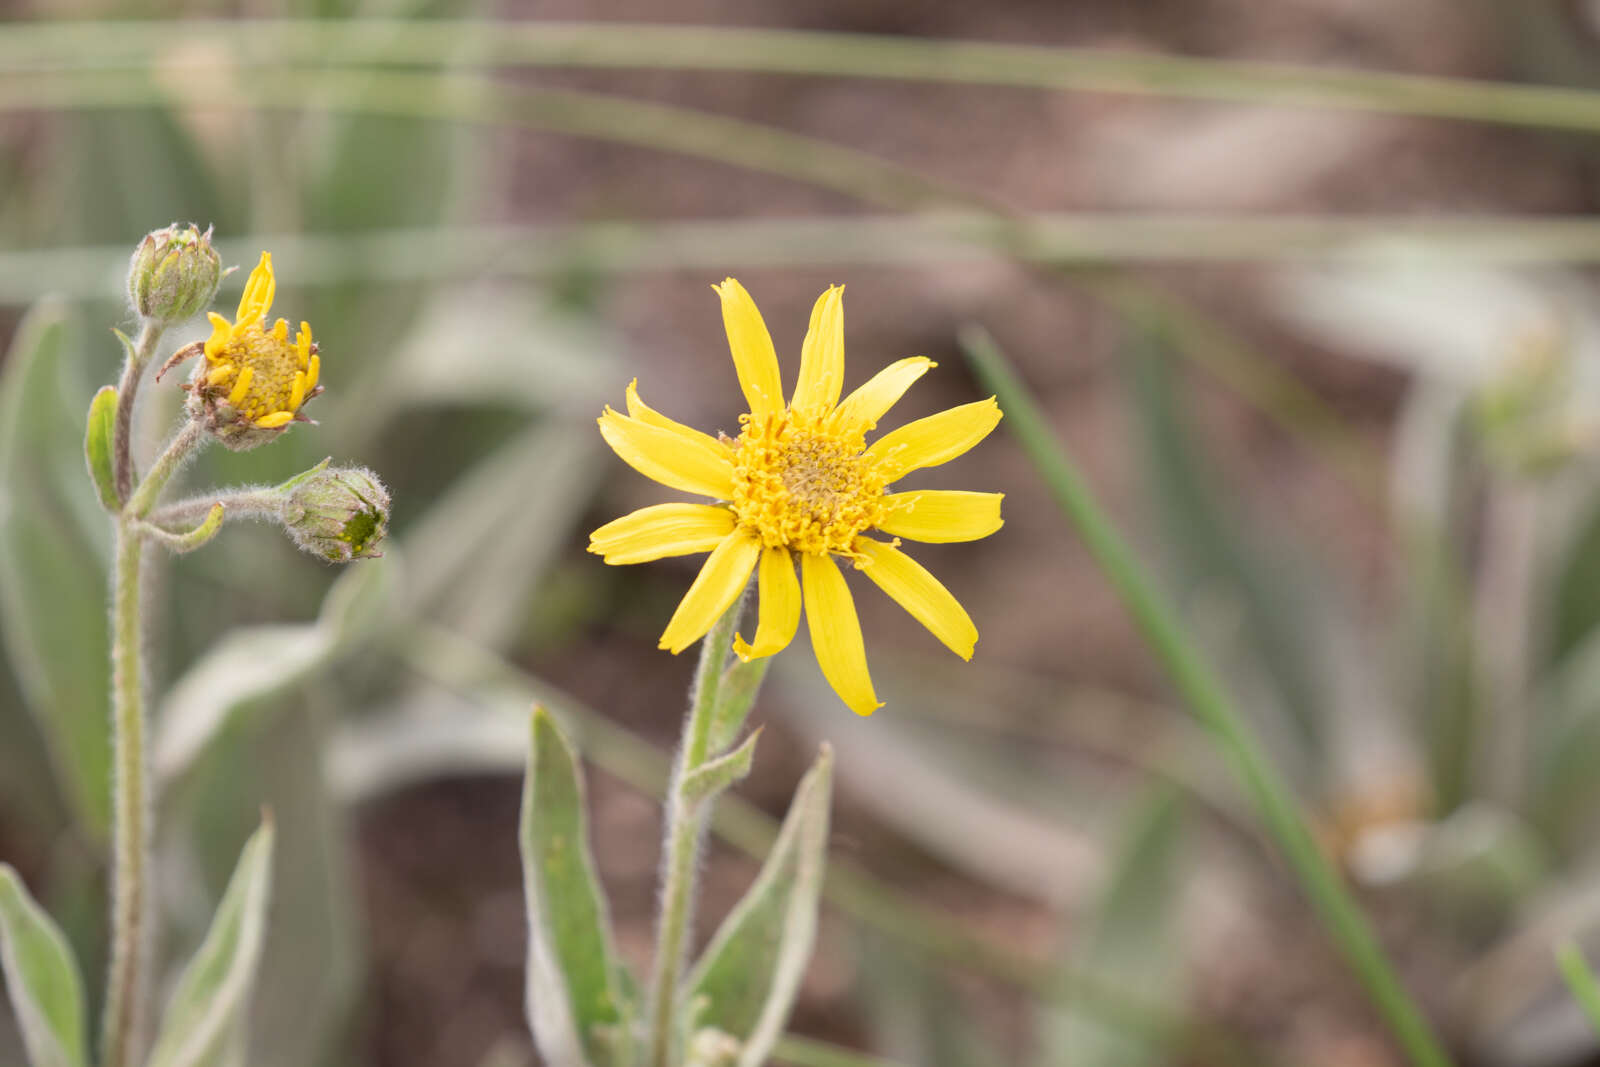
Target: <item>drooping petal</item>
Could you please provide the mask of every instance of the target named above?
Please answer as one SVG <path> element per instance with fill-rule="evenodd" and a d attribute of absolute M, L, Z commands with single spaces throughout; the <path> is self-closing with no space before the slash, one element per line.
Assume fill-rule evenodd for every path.
<path fill-rule="evenodd" d="M 294 419 L 294 414 L 288 411 L 278 411 L 259 418 L 255 420 L 255 425 L 264 429 L 275 429 L 285 425 Z"/>
<path fill-rule="evenodd" d="M 607 564 L 620 565 L 640 563 L 667 557 L 711 551 L 732 532 L 734 524 L 733 512 L 724 507 L 686 503 L 667 503 L 640 509 L 604 525 L 590 535 L 589 551 L 602 556 Z"/>
<path fill-rule="evenodd" d="M 1002 416 L 995 399 L 991 398 L 956 407 L 912 422 L 891 432 L 872 444 L 864 454 L 890 482 L 913 470 L 939 465 L 958 457 L 981 441 L 995 428 Z"/>
<path fill-rule="evenodd" d="M 727 454 L 731 460 L 733 455 L 731 447 L 711 436 L 661 414 L 643 402 L 637 391 L 637 378 L 629 383 L 626 392 L 626 404 L 629 416 L 645 423 L 701 440 L 705 444 Z"/>
<path fill-rule="evenodd" d="M 831 286 L 817 299 L 811 314 L 810 325 L 803 344 L 799 373 L 791 405 L 796 411 L 835 405 L 841 393 L 845 364 L 842 313 L 843 286 Z"/>
<path fill-rule="evenodd" d="M 742 593 L 761 553 L 761 542 L 752 534 L 737 530 L 725 538 L 712 552 L 673 615 L 661 637 L 659 647 L 677 654 L 702 637 Z"/>
<path fill-rule="evenodd" d="M 976 627 L 954 596 L 928 571 L 904 553 L 890 545 L 862 537 L 855 540 L 853 547 L 866 558 L 861 571 L 953 651 L 964 659 L 970 660 L 978 635 Z"/>
<path fill-rule="evenodd" d="M 758 417 L 783 411 L 784 406 L 779 367 L 772 340 L 756 305 L 740 283 L 730 277 L 715 288 L 720 297 L 725 328 L 738 378 L 751 412 Z"/>
<path fill-rule="evenodd" d="M 802 581 L 805 610 L 814 651 L 823 674 L 846 705 L 859 714 L 868 715 L 881 705 L 874 692 L 867 665 L 862 633 L 849 589 L 837 565 L 829 555 L 807 553 L 802 555 Z"/>
<path fill-rule="evenodd" d="M 758 625 L 754 644 L 746 644 L 739 635 L 735 635 L 734 650 L 745 661 L 772 655 L 786 647 L 792 641 L 801 617 L 802 599 L 801 589 L 790 552 L 782 547 L 763 549 L 758 571 L 759 595 Z"/>
<path fill-rule="evenodd" d="M 889 365 L 854 391 L 839 405 L 833 417 L 833 425 L 840 430 L 855 429 L 867 430 L 873 427 L 904 394 L 915 381 L 938 364 L 925 357 L 908 357 Z"/>
<path fill-rule="evenodd" d="M 1003 493 L 942 490 L 923 490 L 889 494 L 882 498 L 888 515 L 876 525 L 878 529 L 891 535 L 928 543 L 964 542 L 984 538 L 999 530 L 1003 524 L 1000 512 Z"/>
<path fill-rule="evenodd" d="M 714 447 L 697 438 L 621 415 L 608 406 L 598 421 L 603 438 L 622 459 L 639 472 L 669 487 L 718 499 L 729 499 L 733 492 L 733 463 L 726 450 Z"/>
<path fill-rule="evenodd" d="M 209 358 L 215 359 L 232 338 L 233 326 L 226 318 L 213 311 L 208 313 L 208 319 L 213 329 L 212 335 L 207 339 L 204 345 L 205 355 Z"/>
<path fill-rule="evenodd" d="M 259 262 L 247 281 L 235 318 L 235 324 L 241 328 L 260 321 L 270 309 L 275 293 L 275 279 L 270 252 L 263 251 Z"/>

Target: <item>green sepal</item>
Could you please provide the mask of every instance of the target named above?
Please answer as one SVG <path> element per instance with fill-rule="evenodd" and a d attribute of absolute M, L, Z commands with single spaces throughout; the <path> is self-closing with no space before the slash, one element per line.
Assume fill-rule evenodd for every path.
<path fill-rule="evenodd" d="M 119 394 L 114 386 L 108 385 L 102 387 L 94 396 L 89 409 L 85 437 L 85 453 L 89 473 L 96 487 L 102 506 L 109 512 L 119 512 L 122 503 L 116 490 L 113 457 L 113 430 Z"/>
<path fill-rule="evenodd" d="M 527 1017 L 537 1045 L 546 1062 L 583 1067 L 618 1067 L 631 1062 L 633 1004 L 624 991 L 623 968 L 616 956 L 608 911 L 589 848 L 582 776 L 576 755 L 544 708 L 535 708 L 532 718 L 530 750 L 523 800 L 520 838 L 530 942 L 527 975 Z"/>
<path fill-rule="evenodd" d="M 29 894 L 12 867 L 0 862 L 0 962 L 6 978 L 8 995 L 16 1014 L 31 1067 L 82 1067 L 86 1064 L 84 988 L 77 965 L 63 933 Z"/>
<path fill-rule="evenodd" d="M 242 1063 L 250 996 L 263 948 L 270 889 L 274 828 L 269 816 L 245 846 L 205 940 L 184 971 L 166 1009 L 148 1067 L 212 1067 Z"/>
<path fill-rule="evenodd" d="M 692 772 L 685 776 L 679 787 L 683 800 L 690 803 L 698 803 L 716 795 L 746 777 L 751 769 L 755 748 L 762 730 L 757 729 L 735 750 L 701 765 Z"/>
<path fill-rule="evenodd" d="M 332 456 L 325 458 L 314 466 L 291 477 L 282 483 L 273 488 L 273 492 L 280 494 L 286 494 L 299 485 L 325 470 L 330 466 Z"/>
<path fill-rule="evenodd" d="M 739 1041 L 738 1067 L 757 1067 L 766 1062 L 787 1021 L 814 946 L 819 898 L 824 878 L 831 798 L 832 749 L 824 744 L 816 762 L 799 784 L 779 835 L 754 884 L 724 922 L 689 976 L 679 1008 L 686 1042 L 692 1043 L 697 1031 L 712 1028 Z"/>

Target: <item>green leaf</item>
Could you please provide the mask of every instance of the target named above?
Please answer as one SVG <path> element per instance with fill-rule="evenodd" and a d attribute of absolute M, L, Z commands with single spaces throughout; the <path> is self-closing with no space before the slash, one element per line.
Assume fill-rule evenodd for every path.
<path fill-rule="evenodd" d="M 49 744 L 56 770 L 83 824 L 97 836 L 107 832 L 110 811 L 109 652 L 106 621 L 108 525 L 80 462 L 82 400 L 70 400 L 63 372 L 69 353 L 67 311 L 62 305 L 46 301 L 24 318 L 0 373 L 0 629 L 27 702 Z"/>
<path fill-rule="evenodd" d="M 773 658 L 769 656 L 747 661 L 736 660 L 724 671 L 709 737 L 709 751 L 715 753 L 724 751 L 734 740 L 744 725 Z"/>
<path fill-rule="evenodd" d="M 697 802 L 716 795 L 746 777 L 750 772 L 756 745 L 762 730 L 757 729 L 735 750 L 701 765 L 685 777 L 680 787 L 684 800 L 691 802 Z"/>
<path fill-rule="evenodd" d="M 1600 985 L 1577 945 L 1568 939 L 1556 947 L 1556 957 L 1559 968 L 1571 994 L 1579 1004 L 1596 1033 L 1600 1035 Z"/>
<path fill-rule="evenodd" d="M 32 1067 L 82 1067 L 86 1063 L 84 989 L 75 960 L 62 932 L 27 892 L 16 872 L 8 865 L 0 863 L 0 961 L 6 977 L 9 995 L 19 1022 Z"/>
<path fill-rule="evenodd" d="M 681 1009 L 687 1030 L 714 1028 L 740 1041 L 739 1067 L 758 1067 L 766 1061 L 785 1026 L 814 946 L 819 896 L 824 875 L 830 810 L 833 757 L 831 747 L 824 745 L 816 762 L 799 785 L 778 838 L 751 889 L 728 916 L 687 979 Z"/>
<path fill-rule="evenodd" d="M 376 559 L 348 569 L 329 587 L 319 618 L 313 623 L 271 624 L 232 630 L 186 671 L 171 688 L 161 707 L 152 760 L 159 780 L 167 783 L 182 775 L 214 737 L 244 708 L 299 684 L 372 637 L 386 620 L 393 593 L 393 563 Z"/>
<path fill-rule="evenodd" d="M 202 946 L 182 975 L 166 1009 L 148 1067 L 210 1067 L 218 1063 L 241 1063 L 250 996 L 262 950 L 267 919 L 274 831 L 269 817 L 244 846 L 237 868 Z"/>
<path fill-rule="evenodd" d="M 1084 943 L 1071 962 L 1071 973 L 1080 980 L 1085 976 L 1108 988 L 1136 989 L 1176 1010 L 1181 961 L 1178 943 L 1180 808 L 1171 789 L 1163 786 L 1136 808 Z M 1142 1033 L 1129 1028 L 1108 1026 L 1098 1013 L 1070 1002 L 1046 1024 L 1042 1064 L 1090 1063 L 1107 1067 L 1130 1067 L 1167 1061 L 1169 1032 L 1153 1030 Z"/>
<path fill-rule="evenodd" d="M 85 437 L 85 452 L 89 473 L 98 491 L 101 502 L 107 511 L 115 512 L 121 508 L 115 486 L 112 448 L 113 426 L 119 394 L 113 385 L 102 386 L 93 398 L 88 415 Z"/>
<path fill-rule="evenodd" d="M 530 938 L 527 990 L 527 1016 L 539 1050 L 548 1063 L 596 1066 L 631 1063 L 629 1028 L 633 1007 L 624 996 L 621 965 L 616 958 L 607 907 L 589 849 L 583 783 L 576 755 L 543 707 L 533 712 L 529 758 L 523 800 L 520 837 Z"/>

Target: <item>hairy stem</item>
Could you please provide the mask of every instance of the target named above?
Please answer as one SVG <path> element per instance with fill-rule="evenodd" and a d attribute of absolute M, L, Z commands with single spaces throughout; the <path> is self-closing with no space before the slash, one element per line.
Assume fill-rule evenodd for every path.
<path fill-rule="evenodd" d="M 124 514 L 129 517 L 142 518 L 147 514 L 172 476 L 181 468 L 204 438 L 204 427 L 200 422 L 192 420 L 185 423 L 153 465 L 127 502 Z"/>
<path fill-rule="evenodd" d="M 140 573 L 143 542 L 130 519 L 120 518 L 117 523 L 112 630 L 113 683 L 114 801 L 111 956 L 103 1028 L 103 1067 L 131 1067 L 141 1056 L 150 931 L 147 923 L 150 784 L 147 768 L 143 699 Z"/>
<path fill-rule="evenodd" d="M 701 655 L 694 680 L 690 708 L 668 798 L 667 845 L 663 865 L 661 900 L 652 988 L 649 1064 L 653 1067 L 673 1067 L 677 989 L 682 972 L 689 930 L 692 925 L 696 867 L 711 804 L 685 798 L 680 787 L 685 777 L 707 761 L 727 658 L 744 601 L 742 595 L 724 614 L 702 640 Z"/>
<path fill-rule="evenodd" d="M 117 394 L 117 406 L 113 428 L 113 470 L 116 490 L 119 501 L 126 501 L 132 491 L 133 475 L 131 452 L 131 425 L 136 395 L 146 367 L 162 332 L 162 326 L 152 319 L 146 319 L 126 356 Z"/>
<path fill-rule="evenodd" d="M 222 503 L 227 510 L 227 519 L 234 520 L 243 518 L 266 519 L 279 519 L 283 509 L 283 497 L 275 489 L 248 488 L 199 494 L 162 506 L 145 517 L 151 525 L 168 530 L 191 527 L 205 519 L 215 504 Z"/>

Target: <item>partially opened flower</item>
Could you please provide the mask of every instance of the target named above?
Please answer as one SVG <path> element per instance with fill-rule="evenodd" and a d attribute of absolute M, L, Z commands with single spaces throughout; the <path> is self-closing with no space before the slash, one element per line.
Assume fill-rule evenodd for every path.
<path fill-rule="evenodd" d="M 190 385 L 190 407 L 196 417 L 204 418 L 213 435 L 228 447 L 239 451 L 256 446 L 277 435 L 292 421 L 310 421 L 301 413 L 302 405 L 322 391 L 318 384 L 320 361 L 309 324 L 302 321 L 292 343 L 289 338 L 289 324 L 281 317 L 269 329 L 265 321 L 276 291 L 270 253 L 263 252 L 259 263 L 249 277 L 233 323 L 213 312 L 209 316 L 214 332 L 203 344 L 203 360 L 198 364 Z"/>
<path fill-rule="evenodd" d="M 627 416 L 608 407 L 598 422 L 605 440 L 627 464 L 666 486 L 717 500 L 718 504 L 668 503 L 644 508 L 595 530 L 589 549 L 615 565 L 708 551 L 709 557 L 664 631 L 659 646 L 676 654 L 702 637 L 741 594 L 753 571 L 758 574 L 759 614 L 753 642 L 736 637 L 734 649 L 745 660 L 774 654 L 790 643 L 804 607 L 814 649 L 825 676 L 846 704 L 863 715 L 881 706 L 872 686 L 854 602 L 834 556 L 849 560 L 957 654 L 970 660 L 978 634 L 968 614 L 941 583 L 897 546 L 900 538 L 931 543 L 981 539 L 1001 528 L 1001 494 L 942 490 L 891 492 L 891 483 L 917 469 L 943 464 L 972 448 L 997 426 L 1002 414 L 993 398 L 964 405 L 907 424 L 867 444 L 865 439 L 892 405 L 934 364 L 922 356 L 899 360 L 840 401 L 844 371 L 841 287 L 830 287 L 814 305 L 793 397 L 785 407 L 774 345 L 755 304 L 740 284 L 731 278 L 717 286 L 735 368 L 750 410 L 736 439 L 709 436 L 661 415 L 640 401 L 635 383 L 627 387 Z"/>

